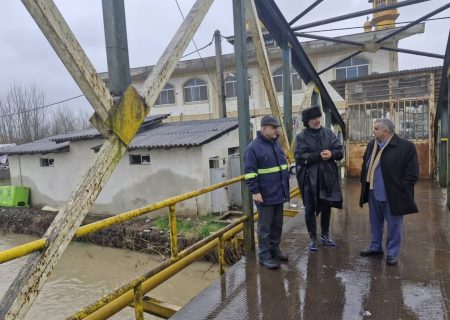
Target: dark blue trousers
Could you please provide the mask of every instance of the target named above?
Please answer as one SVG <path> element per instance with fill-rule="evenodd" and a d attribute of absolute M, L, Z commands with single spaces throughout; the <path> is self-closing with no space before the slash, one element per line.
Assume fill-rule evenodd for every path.
<path fill-rule="evenodd" d="M 283 204 L 269 205 L 257 205 L 259 215 L 258 222 L 258 236 L 259 258 L 262 260 L 270 258 L 281 252 L 279 246 L 281 240 L 283 221 Z"/>
<path fill-rule="evenodd" d="M 369 202 L 370 220 L 372 239 L 370 250 L 379 251 L 383 251 L 382 240 L 383 242 L 384 221 L 387 220 L 387 236 L 386 247 L 387 255 L 395 257 L 399 255 L 402 237 L 403 216 L 396 216 L 392 215 L 387 201 L 380 201 L 376 200 L 373 194 L 373 191 L 369 191 Z"/>

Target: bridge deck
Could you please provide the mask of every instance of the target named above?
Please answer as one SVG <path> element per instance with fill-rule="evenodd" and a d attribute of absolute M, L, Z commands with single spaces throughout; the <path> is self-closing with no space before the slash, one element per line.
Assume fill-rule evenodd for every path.
<path fill-rule="evenodd" d="M 416 197 L 421 213 L 405 217 L 403 245 L 398 266 L 386 266 L 384 258 L 364 258 L 359 256 L 359 250 L 365 248 L 370 239 L 367 208 L 360 209 L 358 205 L 359 185 L 357 180 L 345 180 L 343 184 L 345 203 L 345 209 L 333 212 L 332 221 L 332 232 L 338 246 L 334 248 L 320 248 L 316 254 L 306 251 L 307 236 L 303 214 L 286 221 L 282 244 L 283 251 L 289 254 L 291 260 L 279 270 L 268 270 L 258 265 L 254 257 L 244 259 L 233 266 L 217 281 L 180 310 L 172 319 L 307 319 L 424 319 L 449 319 L 450 269 L 450 213 L 445 209 L 443 192 L 434 181 L 421 180 L 416 189 Z"/>

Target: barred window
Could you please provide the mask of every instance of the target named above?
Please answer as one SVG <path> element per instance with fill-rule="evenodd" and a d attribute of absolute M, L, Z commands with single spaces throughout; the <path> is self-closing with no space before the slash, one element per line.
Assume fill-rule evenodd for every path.
<path fill-rule="evenodd" d="M 165 86 L 158 97 L 155 103 L 155 105 L 160 105 L 175 104 L 175 90 L 173 86 L 169 84 L 166 84 Z"/>
<path fill-rule="evenodd" d="M 200 79 L 192 79 L 188 81 L 187 81 L 184 86 L 184 98 L 185 102 L 189 102 L 204 101 L 208 100 L 207 86 L 206 82 Z"/>

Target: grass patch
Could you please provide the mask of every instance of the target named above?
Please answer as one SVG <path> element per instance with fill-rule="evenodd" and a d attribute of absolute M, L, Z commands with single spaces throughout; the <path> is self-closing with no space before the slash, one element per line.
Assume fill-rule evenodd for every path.
<path fill-rule="evenodd" d="M 196 218 L 182 217 L 177 217 L 177 230 L 178 234 L 182 234 L 189 238 L 203 238 L 208 236 L 212 233 L 226 226 L 226 224 L 214 221 L 215 217 L 210 215 L 203 217 Z M 162 216 L 160 217 L 156 217 L 152 219 L 152 225 L 156 230 L 165 232 L 169 232 L 169 220 L 168 216 Z"/>

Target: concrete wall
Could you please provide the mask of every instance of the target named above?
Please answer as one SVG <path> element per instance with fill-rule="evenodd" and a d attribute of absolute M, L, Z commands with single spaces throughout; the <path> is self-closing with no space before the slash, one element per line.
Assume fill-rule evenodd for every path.
<path fill-rule="evenodd" d="M 227 158 L 228 148 L 238 146 L 237 129 L 201 147 L 143 150 L 134 150 L 125 154 L 102 191 L 91 211 L 93 213 L 115 214 L 141 207 L 167 198 L 197 189 L 210 184 L 209 163 L 209 158 L 217 156 L 223 159 Z M 58 207 L 63 204 L 94 158 L 95 152 L 89 148 L 101 144 L 103 140 L 89 140 L 91 141 L 71 142 L 70 147 L 70 152 L 55 154 L 10 156 L 12 185 L 31 187 L 31 204 L 38 207 L 46 205 Z M 182 214 L 204 214 L 211 211 L 211 195 L 207 194 L 196 199 L 191 199 L 177 205 L 177 210 Z M 135 154 L 150 154 L 151 164 L 137 165 L 130 165 L 129 156 Z M 40 167 L 40 158 L 54 158 L 54 167 Z"/>

